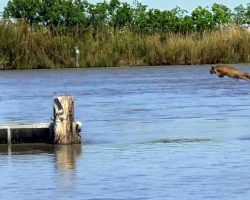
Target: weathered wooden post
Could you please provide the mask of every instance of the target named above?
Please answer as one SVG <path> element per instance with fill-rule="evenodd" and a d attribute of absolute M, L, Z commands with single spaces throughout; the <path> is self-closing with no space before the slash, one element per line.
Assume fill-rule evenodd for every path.
<path fill-rule="evenodd" d="M 56 144 L 74 144 L 81 143 L 81 138 L 79 129 L 77 128 L 77 124 L 74 120 L 74 105 L 73 98 L 74 97 L 65 95 L 66 96 L 60 96 L 54 97 L 54 135 L 55 133 L 54 142 Z"/>
<path fill-rule="evenodd" d="M 79 58 L 80 52 L 77 46 L 75 46 L 74 49 L 75 63 L 75 67 L 77 67 L 78 69 L 79 65 Z"/>

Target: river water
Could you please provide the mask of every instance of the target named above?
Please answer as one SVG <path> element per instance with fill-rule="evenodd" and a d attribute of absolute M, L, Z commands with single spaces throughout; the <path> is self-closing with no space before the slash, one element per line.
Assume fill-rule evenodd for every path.
<path fill-rule="evenodd" d="M 209 65 L 197 66 L 152 67 L 120 68 L 71 69 L 59 70 L 9 71 L 0 71 L 0 123 L 49 122 L 52 115 L 53 95 L 66 93 L 74 96 L 75 104 L 75 118 L 83 123 L 82 137 L 84 141 L 82 145 L 64 146 L 38 145 L 24 145 L 0 146 L 0 200 L 21 199 L 73 199 L 77 200 L 86 199 L 105 199 L 116 200 L 139 199 L 143 200 L 154 199 L 250 199 L 250 191 L 250 83 L 246 81 L 227 78 L 220 78 L 209 74 Z M 235 65 L 243 70 L 247 71 L 250 66 L 246 65 Z"/>

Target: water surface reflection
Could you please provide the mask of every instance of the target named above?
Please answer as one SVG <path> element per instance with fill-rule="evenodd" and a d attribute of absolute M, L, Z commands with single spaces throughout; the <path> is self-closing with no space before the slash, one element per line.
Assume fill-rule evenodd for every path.
<path fill-rule="evenodd" d="M 20 156 L 30 156 L 30 158 L 40 156 L 38 155 L 45 156 L 53 157 L 52 161 L 55 165 L 56 172 L 57 176 L 57 181 L 59 186 L 58 188 L 62 187 L 63 188 L 67 186 L 73 185 L 76 173 L 76 167 L 77 159 L 82 153 L 82 146 L 77 144 L 78 145 L 58 145 L 38 144 L 20 144 L 16 145 L 0 145 L 0 154 L 4 155 L 8 154 L 11 159 L 17 155 Z M 51 165 L 51 162 L 39 162 L 41 163 L 36 162 L 35 165 Z M 34 161 L 35 163 L 35 158 Z"/>

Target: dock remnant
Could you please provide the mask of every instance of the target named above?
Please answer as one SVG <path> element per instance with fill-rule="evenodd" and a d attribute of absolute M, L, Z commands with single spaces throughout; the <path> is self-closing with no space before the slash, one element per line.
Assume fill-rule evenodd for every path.
<path fill-rule="evenodd" d="M 6 144 L 27 143 L 51 143 L 51 138 L 53 137 L 53 133 L 52 128 L 53 124 L 47 123 L 37 123 L 35 124 L 12 124 L 0 125 L 0 144 Z"/>
<path fill-rule="evenodd" d="M 74 120 L 74 102 L 72 96 L 64 95 L 66 96 L 58 96 L 54 97 L 53 116 L 53 123 L 44 123 L 22 124 L 6 124 L 0 125 L 0 144 L 5 144 L 30 143 L 40 143 L 63 144 L 77 144 L 81 143 L 81 134 L 80 136 L 81 128 L 81 123 Z"/>

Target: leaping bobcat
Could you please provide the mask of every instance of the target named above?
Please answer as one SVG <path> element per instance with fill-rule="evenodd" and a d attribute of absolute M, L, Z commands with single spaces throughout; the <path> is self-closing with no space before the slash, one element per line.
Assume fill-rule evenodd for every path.
<path fill-rule="evenodd" d="M 219 76 L 217 77 L 224 78 L 222 77 L 226 76 L 237 79 L 242 79 L 250 81 L 250 73 L 244 72 L 236 68 L 230 66 L 224 65 L 214 65 L 216 66 L 211 66 L 210 73 L 211 74 L 215 74 Z"/>

